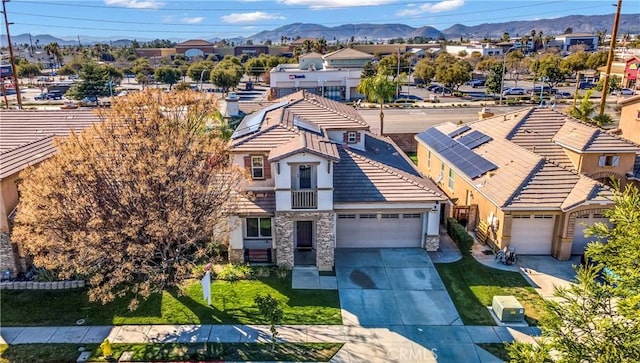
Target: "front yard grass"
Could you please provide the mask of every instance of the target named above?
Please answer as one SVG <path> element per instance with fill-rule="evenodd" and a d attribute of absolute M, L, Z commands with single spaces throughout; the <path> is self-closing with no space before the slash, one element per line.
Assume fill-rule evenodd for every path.
<path fill-rule="evenodd" d="M 16 363 L 20 362 L 39 363 L 62 362 L 75 362 L 81 353 L 77 349 L 81 346 L 91 350 L 97 348 L 96 344 L 83 345 L 81 344 L 32 344 L 10 345 L 0 345 L 0 363 Z"/>
<path fill-rule="evenodd" d="M 212 282 L 212 306 L 208 306 L 203 299 L 202 289 L 198 280 L 186 285 L 182 295 L 175 290 L 165 291 L 161 294 L 156 294 L 141 302 L 134 312 L 128 310 L 129 299 L 121 299 L 105 305 L 98 303 L 89 303 L 86 289 L 53 291 L 45 290 L 2 290 L 0 298 L 0 325 L 5 326 L 64 326 L 75 325 L 78 319 L 85 319 L 85 325 L 198 324 L 268 324 L 259 313 L 254 303 L 254 299 L 257 294 L 270 294 L 281 302 L 284 313 L 282 324 L 342 324 L 339 299 L 337 291 L 325 290 L 292 290 L 290 275 L 286 279 L 270 278 L 229 282 L 216 280 Z"/>
<path fill-rule="evenodd" d="M 482 265 L 471 256 L 467 255 L 455 263 L 435 264 L 436 268 L 446 287 L 465 325 L 496 325 L 487 308 L 492 305 L 493 295 L 514 295 L 525 309 L 525 318 L 529 325 L 536 325 L 543 313 L 543 300 L 530 284 L 517 272 L 498 270 Z"/>
<path fill-rule="evenodd" d="M 510 361 L 510 357 L 505 343 L 479 343 L 481 344 L 476 344 L 485 350 L 489 352 L 503 361 L 508 362 Z"/>

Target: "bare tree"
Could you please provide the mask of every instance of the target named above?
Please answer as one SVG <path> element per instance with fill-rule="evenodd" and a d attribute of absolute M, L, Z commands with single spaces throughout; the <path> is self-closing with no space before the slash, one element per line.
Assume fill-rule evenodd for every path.
<path fill-rule="evenodd" d="M 59 272 L 60 277 L 82 276 L 90 282 L 89 297 L 91 301 L 109 302 L 118 297 L 131 298 L 130 309 L 135 309 L 139 300 L 166 288 L 177 286 L 190 276 L 194 265 L 208 259 L 216 244 L 226 242 L 229 229 L 229 215 L 234 212 L 237 197 L 242 193 L 245 177 L 244 172 L 231 164 L 226 142 L 208 131 L 207 124 L 216 113 L 216 102 L 194 92 L 164 93 L 158 90 L 146 90 L 113 100 L 112 108 L 99 112 L 104 121 L 79 134 L 73 134 L 66 140 L 57 142 L 58 152 L 54 157 L 25 172 L 20 190 L 22 196 L 13 236 L 33 258 L 34 264 Z"/>

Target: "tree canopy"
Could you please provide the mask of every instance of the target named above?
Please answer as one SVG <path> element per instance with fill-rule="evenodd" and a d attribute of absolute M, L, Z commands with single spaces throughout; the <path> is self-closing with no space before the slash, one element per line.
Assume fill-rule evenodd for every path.
<path fill-rule="evenodd" d="M 245 172 L 231 164 L 226 142 L 207 131 L 207 123 L 215 117 L 217 103 L 197 92 L 164 93 L 160 90 L 147 90 L 114 99 L 111 108 L 99 111 L 103 121 L 79 134 L 73 134 L 63 141 L 57 141 L 58 152 L 55 156 L 25 171 L 20 189 L 22 197 L 12 238 L 32 256 L 34 265 L 58 272 L 61 279 L 79 275 L 89 281 L 89 297 L 91 301 L 109 302 L 118 297 L 131 298 L 130 308 L 135 309 L 139 300 L 167 288 L 177 286 L 191 275 L 194 265 L 208 260 L 215 246 L 225 243 L 229 229 L 229 215 L 234 213 L 235 201 L 244 188 Z"/>
<path fill-rule="evenodd" d="M 171 89 L 173 85 L 179 81 L 182 75 L 181 71 L 179 69 L 168 66 L 164 66 L 156 69 L 155 74 L 155 78 L 160 82 L 164 83 L 169 84 L 169 88 Z"/>
<path fill-rule="evenodd" d="M 384 103 L 392 100 L 396 94 L 398 87 L 398 82 L 391 80 L 383 73 L 376 74 L 376 76 L 362 79 L 357 88 L 357 92 L 365 95 L 370 102 L 375 102 L 379 104 L 380 111 L 379 115 L 381 124 L 380 129 L 381 134 L 383 134 L 384 113 L 383 111 Z"/>
<path fill-rule="evenodd" d="M 113 91 L 113 82 L 117 83 L 122 78 L 122 74 L 118 70 L 111 66 L 98 64 L 93 62 L 89 62 L 84 64 L 79 72 L 79 76 L 82 81 L 74 84 L 66 94 L 69 97 L 78 100 L 87 97 L 102 97 L 111 95 Z"/>
<path fill-rule="evenodd" d="M 233 58 L 226 58 L 217 65 L 215 69 L 211 72 L 210 81 L 214 84 L 222 88 L 226 93 L 230 88 L 238 86 L 244 74 L 244 69 L 237 58 Z"/>

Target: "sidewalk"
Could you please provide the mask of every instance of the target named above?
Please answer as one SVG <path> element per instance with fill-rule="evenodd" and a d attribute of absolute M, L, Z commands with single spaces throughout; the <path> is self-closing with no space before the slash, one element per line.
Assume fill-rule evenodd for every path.
<path fill-rule="evenodd" d="M 333 357 L 332 362 L 441 362 L 500 362 L 496 358 L 476 345 L 480 343 L 497 343 L 517 341 L 531 341 L 532 337 L 540 334 L 539 329 L 531 327 L 515 328 L 492 326 L 396 326 L 367 327 L 343 325 L 291 325 L 278 328 L 281 342 L 328 342 L 345 343 L 342 349 Z M 208 342 L 231 343 L 254 343 L 270 341 L 269 325 L 124 325 L 120 326 L 14 327 L 3 327 L 0 332 L 7 344 L 48 343 L 73 343 L 80 344 L 99 343 L 106 339 L 113 343 L 197 343 Z"/>

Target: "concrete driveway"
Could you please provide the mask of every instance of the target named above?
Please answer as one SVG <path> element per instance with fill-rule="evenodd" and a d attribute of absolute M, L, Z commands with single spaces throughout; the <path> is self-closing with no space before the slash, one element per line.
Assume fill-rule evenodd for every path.
<path fill-rule="evenodd" d="M 422 326 L 462 325 L 459 315 L 426 251 L 419 249 L 337 249 L 335 255 L 336 274 L 344 324 L 372 327 L 382 327 L 391 325 Z"/>
<path fill-rule="evenodd" d="M 543 298 L 552 299 L 555 287 L 559 287 L 568 288 L 576 279 L 576 272 L 574 267 L 580 264 L 580 256 L 572 256 L 568 261 L 560 261 L 550 256 L 518 256 L 518 260 L 517 264 L 525 277 L 528 278 L 534 287 Z"/>

